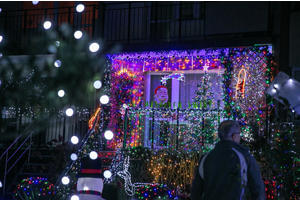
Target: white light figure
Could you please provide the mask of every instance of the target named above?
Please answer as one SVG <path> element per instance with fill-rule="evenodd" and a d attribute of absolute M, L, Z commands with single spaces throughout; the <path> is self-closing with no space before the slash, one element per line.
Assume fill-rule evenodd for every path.
<path fill-rule="evenodd" d="M 83 12 L 85 8 L 86 7 L 82 4 L 78 4 L 76 7 L 76 11 L 79 12 Z"/>
<path fill-rule="evenodd" d="M 77 136 L 72 136 L 71 139 L 72 144 L 78 144 L 79 140 Z"/>
<path fill-rule="evenodd" d="M 97 80 L 98 81 L 95 81 L 93 85 L 95 89 L 100 89 L 102 85 L 101 81 Z"/>
<path fill-rule="evenodd" d="M 61 97 L 63 97 L 65 94 L 64 90 L 59 90 L 58 92 L 58 96 Z"/>
<path fill-rule="evenodd" d="M 62 183 L 65 185 L 69 184 L 70 180 L 67 176 L 64 176 L 62 179 Z"/>
<path fill-rule="evenodd" d="M 3 186 L 1 180 L 0 182 L 0 188 Z"/>
<path fill-rule="evenodd" d="M 111 179 L 112 174 L 109 170 L 105 170 L 103 174 L 105 178 L 109 179 L 110 177 Z"/>
<path fill-rule="evenodd" d="M 93 160 L 95 160 L 98 156 L 97 152 L 95 151 L 91 151 L 89 155 L 89 157 Z"/>
<path fill-rule="evenodd" d="M 54 62 L 54 66 L 58 68 L 59 67 L 61 66 L 61 61 L 59 60 L 57 60 Z"/>
<path fill-rule="evenodd" d="M 109 130 L 107 130 L 106 132 L 105 130 L 104 136 L 107 140 L 111 140 L 113 137 L 113 132 Z"/>
<path fill-rule="evenodd" d="M 71 200 L 79 200 L 79 197 L 77 195 L 73 195 L 71 198 Z"/>
<path fill-rule="evenodd" d="M 72 161 L 74 161 L 78 159 L 78 156 L 74 153 L 72 153 L 70 157 Z"/>
<path fill-rule="evenodd" d="M 101 104 L 107 104 L 109 101 L 109 97 L 106 95 L 104 95 L 100 97 L 100 100 Z"/>
<path fill-rule="evenodd" d="M 71 116 L 75 113 L 74 112 L 72 108 L 68 108 L 66 111 L 66 115 L 70 117 Z"/>
<path fill-rule="evenodd" d="M 74 36 L 76 39 L 80 39 L 82 36 L 82 32 L 79 30 L 75 32 L 74 35 Z"/>
<path fill-rule="evenodd" d="M 131 175 L 129 171 L 128 170 L 130 164 L 129 161 L 129 156 L 126 158 L 125 159 L 123 165 L 123 170 L 116 173 L 123 179 L 124 179 L 125 183 L 124 182 L 125 188 L 125 193 L 126 191 L 127 195 L 132 196 L 134 195 L 137 188 L 147 185 L 149 185 L 152 183 L 136 183 L 132 184 L 131 179 Z"/>
<path fill-rule="evenodd" d="M 40 2 L 38 1 L 32 1 L 33 6 L 34 5 L 36 5 Z"/>
<path fill-rule="evenodd" d="M 2 42 L 3 36 L 0 35 L 0 42 Z"/>
<path fill-rule="evenodd" d="M 50 21 L 46 21 L 46 23 L 45 21 L 43 25 L 46 30 L 50 28 L 52 24 L 51 23 Z"/>
<path fill-rule="evenodd" d="M 93 43 L 89 46 L 89 50 L 92 52 L 95 52 L 99 50 L 100 47 L 98 43 Z"/>

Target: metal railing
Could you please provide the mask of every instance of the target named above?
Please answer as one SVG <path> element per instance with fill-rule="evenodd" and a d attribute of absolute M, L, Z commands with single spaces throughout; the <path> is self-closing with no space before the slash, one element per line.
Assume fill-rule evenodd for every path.
<path fill-rule="evenodd" d="M 116 41 L 128 43 L 145 42 L 158 42 L 162 41 L 165 42 L 180 41 L 184 39 L 198 38 L 204 36 L 204 21 L 205 3 L 196 1 L 192 2 L 184 2 L 180 1 L 174 2 L 156 2 L 130 2 L 106 5 L 104 19 L 104 41 Z"/>
<path fill-rule="evenodd" d="M 19 141 L 22 136 L 26 135 L 26 134 L 29 130 L 33 130 L 33 127 L 32 127 L 35 121 L 35 119 L 24 131 L 24 132 L 17 137 L 13 143 L 9 146 L 5 152 L 1 155 L 0 160 L 0 162 L 2 158 L 5 154 L 4 172 L 3 181 L 3 192 L 2 196 L 4 197 L 5 196 L 6 182 L 7 176 L 8 174 L 19 161 L 24 155 L 28 150 L 28 155 L 27 160 L 28 164 L 30 162 L 30 158 L 31 148 L 33 143 L 32 141 L 32 137 L 35 132 L 33 131 L 31 131 L 31 132 L 18 148 L 9 156 L 9 150 L 11 150 L 14 145 Z M 8 165 L 9 161 L 11 161 L 19 150 L 25 145 L 28 140 L 29 140 L 29 143 L 25 150 L 24 150 L 18 158 L 16 158 L 14 163 L 10 165 Z"/>
<path fill-rule="evenodd" d="M 75 7 L 61 7 L 48 9 L 30 10 L 8 11 L 3 10 L 0 14 L 0 34 L 3 34 L 3 42 L 7 41 L 10 44 L 29 44 L 35 39 L 44 35 L 43 23 L 48 20 L 52 22 L 52 28 L 58 31 L 61 24 L 65 22 L 70 24 L 74 30 L 82 30 L 86 32 L 93 38 L 101 38 L 107 42 L 135 43 L 146 42 L 168 42 L 194 39 L 198 39 L 204 36 L 204 30 L 205 2 L 184 2 L 180 1 L 170 2 L 161 2 L 134 2 L 108 3 L 104 2 L 99 4 L 99 7 L 95 5 L 86 6 L 85 10 L 80 13 L 76 12 Z"/>
<path fill-rule="evenodd" d="M 76 7 L 61 7 L 57 8 L 37 9 L 32 9 L 13 11 L 7 11 L 3 10 L 0 14 L 0 34 L 3 34 L 4 42 L 5 41 L 11 45 L 14 44 L 30 44 L 34 40 L 45 35 L 43 24 L 46 21 L 51 21 L 53 30 L 59 31 L 59 26 L 64 23 L 69 23 L 74 30 L 82 30 L 88 33 L 93 38 L 95 34 L 95 20 L 97 19 L 98 7 L 97 5 L 89 5 L 91 6 L 86 6 L 84 11 L 80 13 L 76 11 Z"/>

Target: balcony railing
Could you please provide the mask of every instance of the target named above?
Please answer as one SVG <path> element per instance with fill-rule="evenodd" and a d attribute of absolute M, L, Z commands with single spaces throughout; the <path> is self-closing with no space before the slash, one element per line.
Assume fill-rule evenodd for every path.
<path fill-rule="evenodd" d="M 58 30 L 60 25 L 65 22 L 70 24 L 74 30 L 82 30 L 88 33 L 91 38 L 100 38 L 107 42 L 135 43 L 139 42 L 158 42 L 162 41 L 167 42 L 177 41 L 200 38 L 204 36 L 204 19 L 205 3 L 201 2 L 163 2 L 158 1 L 154 2 L 127 2 L 108 4 L 104 2 L 97 5 L 86 6 L 85 10 L 79 14 L 74 7 L 64 7 L 38 10 L 2 11 L 0 14 L 0 35 L 3 35 L 3 41 L 10 45 L 29 44 L 35 39 L 42 36 L 46 32 L 43 28 L 43 23 L 48 20 L 52 22 L 52 28 Z"/>

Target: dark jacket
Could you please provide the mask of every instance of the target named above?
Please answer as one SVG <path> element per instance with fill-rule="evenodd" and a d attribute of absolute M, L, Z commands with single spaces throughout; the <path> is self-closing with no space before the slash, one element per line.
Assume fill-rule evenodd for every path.
<path fill-rule="evenodd" d="M 191 192 L 191 200 L 236 200 L 245 199 L 246 196 L 250 196 L 252 200 L 265 200 L 265 186 L 262 180 L 259 167 L 254 157 L 250 154 L 248 149 L 232 141 L 226 140 L 222 140 L 217 143 L 214 149 L 209 152 L 206 157 L 202 156 L 200 159 L 199 163 L 200 164 L 204 157 L 203 168 L 203 179 L 200 175 L 199 170 L 199 165 L 198 165 L 196 166 L 195 175 L 192 185 Z M 241 160 L 244 160 L 244 166 L 246 167 L 246 171 L 244 171 L 244 179 L 246 179 L 246 188 L 242 183 L 242 175 L 243 173 L 241 169 L 243 165 Z"/>

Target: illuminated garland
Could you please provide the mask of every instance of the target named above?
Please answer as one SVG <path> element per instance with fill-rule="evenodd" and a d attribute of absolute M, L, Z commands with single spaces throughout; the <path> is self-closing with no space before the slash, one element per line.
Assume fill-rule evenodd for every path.
<path fill-rule="evenodd" d="M 172 79 L 173 79 L 181 81 L 185 81 L 185 75 L 181 73 L 180 74 L 177 73 L 173 74 L 167 75 L 163 77 L 162 76 L 162 81 L 161 79 L 162 85 L 166 85 L 167 80 Z"/>
<path fill-rule="evenodd" d="M 31 178 L 23 179 L 20 184 L 17 185 L 15 190 L 14 192 L 13 199 L 33 199 L 31 200 L 40 199 L 52 199 L 55 195 L 55 186 L 48 181 L 47 182 L 47 178 L 35 177 L 29 177 Z"/>

